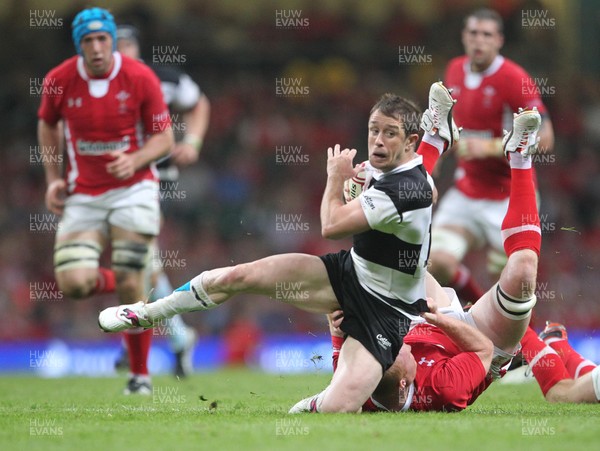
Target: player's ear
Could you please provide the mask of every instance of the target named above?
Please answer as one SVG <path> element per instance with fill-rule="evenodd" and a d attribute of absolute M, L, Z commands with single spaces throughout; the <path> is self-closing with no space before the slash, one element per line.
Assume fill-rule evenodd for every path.
<path fill-rule="evenodd" d="M 419 139 L 419 135 L 415 133 L 411 134 L 409 134 L 406 139 L 407 144 L 406 147 L 406 151 L 411 151 L 416 152 L 417 147 L 417 143 Z"/>
<path fill-rule="evenodd" d="M 399 388 L 401 391 L 405 390 L 407 385 L 407 381 L 406 378 L 401 378 L 399 382 Z"/>

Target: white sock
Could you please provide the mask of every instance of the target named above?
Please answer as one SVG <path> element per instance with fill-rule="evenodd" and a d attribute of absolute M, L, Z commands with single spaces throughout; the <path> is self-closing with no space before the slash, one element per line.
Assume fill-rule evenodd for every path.
<path fill-rule="evenodd" d="M 532 166 L 532 160 L 531 156 L 525 157 L 519 152 L 510 152 L 510 158 L 509 162 L 511 168 L 520 169 L 530 169 Z"/>
<path fill-rule="evenodd" d="M 202 286 L 202 278 L 203 272 L 190 281 L 179 288 L 169 295 L 146 305 L 146 310 L 151 321 L 172 317 L 178 314 L 192 311 L 212 309 L 217 306 L 210 298 Z"/>

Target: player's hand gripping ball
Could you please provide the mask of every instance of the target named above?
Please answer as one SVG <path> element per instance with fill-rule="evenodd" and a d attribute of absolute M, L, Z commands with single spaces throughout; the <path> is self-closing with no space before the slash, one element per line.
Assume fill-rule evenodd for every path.
<path fill-rule="evenodd" d="M 354 170 L 355 175 L 351 178 L 344 181 L 344 198 L 347 204 L 348 203 L 359 196 L 363 190 L 365 185 L 367 181 L 368 171 L 366 165 L 367 161 L 357 164 Z"/>

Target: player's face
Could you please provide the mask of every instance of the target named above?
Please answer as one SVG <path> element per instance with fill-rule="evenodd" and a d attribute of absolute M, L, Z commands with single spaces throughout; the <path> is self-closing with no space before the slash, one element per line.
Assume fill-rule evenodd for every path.
<path fill-rule="evenodd" d="M 117 39 L 117 50 L 122 54 L 131 58 L 135 59 L 139 59 L 140 55 L 139 54 L 139 47 L 136 43 L 131 40 L 127 39 Z"/>
<path fill-rule="evenodd" d="M 369 119 L 368 149 L 369 161 L 373 167 L 382 171 L 387 172 L 412 159 L 414 155 L 413 153 L 418 135 L 412 134 L 407 137 L 403 129 L 402 120 L 387 116 L 379 110 L 375 110 L 371 115 Z"/>
<path fill-rule="evenodd" d="M 112 48 L 113 44 L 111 35 L 106 32 L 94 32 L 84 36 L 81 41 L 81 47 L 84 60 L 86 67 L 92 75 L 100 76 L 106 74 L 111 67 L 112 61 Z"/>
<path fill-rule="evenodd" d="M 467 21 L 462 33 L 462 40 L 466 54 L 471 62 L 472 69 L 476 71 L 482 71 L 487 69 L 499 52 L 503 44 L 503 37 L 498 28 L 498 24 L 492 20 L 481 20 L 471 17 Z"/>

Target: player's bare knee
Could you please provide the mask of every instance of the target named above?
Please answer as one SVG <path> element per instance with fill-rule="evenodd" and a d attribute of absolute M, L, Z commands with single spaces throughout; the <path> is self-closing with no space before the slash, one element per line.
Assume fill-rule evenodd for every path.
<path fill-rule="evenodd" d="M 90 296 L 95 288 L 96 280 L 92 277 L 86 277 L 80 274 L 71 274 L 63 272 L 57 275 L 57 284 L 60 291 L 67 297 L 76 300 L 81 300 Z"/>
<path fill-rule="evenodd" d="M 215 291 L 231 293 L 240 292 L 252 287 L 254 275 L 252 274 L 251 265 L 250 263 L 243 263 L 223 269 L 211 282 L 211 291 Z"/>
<path fill-rule="evenodd" d="M 505 274 L 502 285 L 504 290 L 510 295 L 520 298 L 528 298 L 534 295 L 536 288 L 538 261 L 538 256 L 533 251 L 527 250 L 518 251 L 511 255 L 505 270 Z"/>

